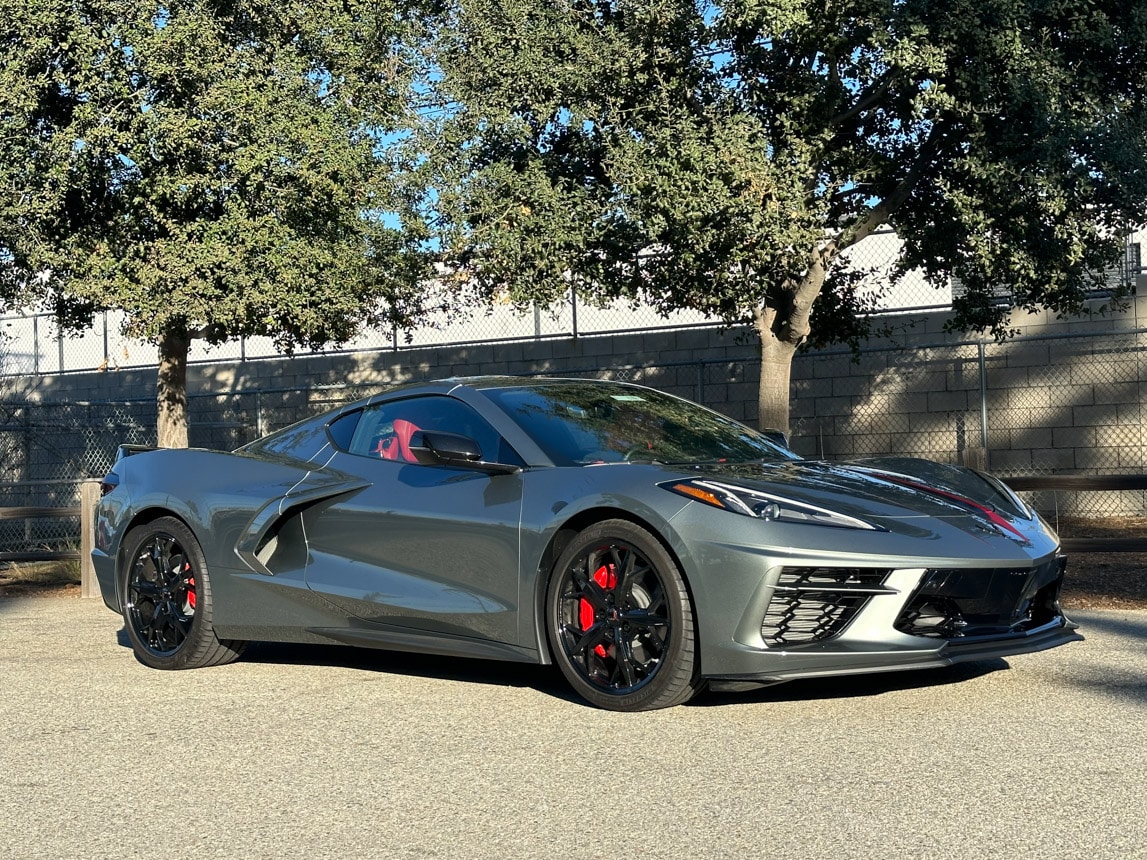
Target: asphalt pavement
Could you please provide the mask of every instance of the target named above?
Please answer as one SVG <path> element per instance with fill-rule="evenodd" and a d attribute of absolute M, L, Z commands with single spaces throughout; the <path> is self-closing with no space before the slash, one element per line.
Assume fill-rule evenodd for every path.
<path fill-rule="evenodd" d="M 1147 611 L 1078 612 L 1087 639 L 1050 652 L 947 669 L 779 685 L 753 694 L 704 695 L 690 705 L 647 714 L 618 716 L 577 702 L 553 669 L 326 647 L 256 645 L 239 664 L 174 674 L 146 669 L 133 658 L 119 619 L 96 599 L 0 599 L 0 858 L 568 858 L 1147 858 Z"/>

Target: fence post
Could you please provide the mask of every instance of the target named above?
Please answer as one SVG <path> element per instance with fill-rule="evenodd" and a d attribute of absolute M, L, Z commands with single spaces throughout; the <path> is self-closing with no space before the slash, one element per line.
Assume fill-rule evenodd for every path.
<path fill-rule="evenodd" d="M 93 548 L 95 529 L 95 510 L 100 497 L 100 482 L 96 480 L 86 480 L 81 483 L 80 552 L 81 598 L 95 598 L 101 596 L 91 556 Z"/>
<path fill-rule="evenodd" d="M 988 436 L 988 430 L 986 382 L 986 363 L 984 342 L 980 339 L 978 346 L 979 379 L 980 399 L 981 443 L 984 461 L 982 469 L 990 470 L 990 456 Z"/>

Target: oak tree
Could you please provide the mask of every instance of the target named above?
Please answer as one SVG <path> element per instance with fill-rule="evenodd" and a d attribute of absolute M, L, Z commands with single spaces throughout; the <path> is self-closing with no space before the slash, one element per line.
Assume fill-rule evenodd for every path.
<path fill-rule="evenodd" d="M 435 218 L 437 248 L 456 281 L 486 297 L 504 290 L 515 302 L 559 303 L 573 284 L 582 296 L 641 298 L 666 311 L 689 307 L 731 322 L 751 322 L 760 338 L 762 361 L 759 419 L 762 426 L 787 429 L 791 361 L 798 347 L 861 338 L 867 325 L 865 298 L 841 255 L 885 224 L 904 240 L 900 267 L 920 268 L 936 287 L 957 276 L 966 290 L 956 301 L 955 325 L 1007 335 L 1009 308 L 1049 308 L 1063 316 L 1080 311 L 1099 274 L 1115 257 L 1128 227 L 1147 218 L 1147 2 L 1139 0 L 632 0 L 456 0 L 434 46 L 433 106 L 422 112 L 424 206 Z"/>
<path fill-rule="evenodd" d="M 186 369 L 189 346 L 196 337 L 215 344 L 241 335 L 271 335 L 285 350 L 347 340 L 366 322 L 402 323 L 418 310 L 417 224 L 403 231 L 384 214 L 396 208 L 385 134 L 404 123 L 410 67 L 404 47 L 421 29 L 417 4 L 376 0 L 0 0 L 0 290 L 9 304 L 55 310 L 64 329 L 84 328 L 100 308 L 126 311 L 126 335 L 158 344 L 158 444 L 187 445 Z"/>

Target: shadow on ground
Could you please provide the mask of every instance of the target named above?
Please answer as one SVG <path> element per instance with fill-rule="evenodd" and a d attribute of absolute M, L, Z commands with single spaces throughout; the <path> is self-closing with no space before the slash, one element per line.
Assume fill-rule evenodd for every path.
<path fill-rule="evenodd" d="M 585 704 L 566 683 L 559 670 L 553 666 L 471 659 L 334 645 L 252 642 L 243 656 L 242 662 L 287 666 L 325 666 L 396 675 L 433 678 L 463 683 L 533 689 L 551 697 L 574 703 Z M 689 706 L 706 707 L 738 704 L 821 700 L 878 696 L 892 691 L 945 686 L 1010 668 L 1006 661 L 997 659 L 941 668 L 878 673 L 830 678 L 797 680 L 749 691 L 732 693 L 705 691 L 691 702 Z M 122 627 L 117 634 L 118 644 L 127 649 L 132 648 L 126 632 Z"/>

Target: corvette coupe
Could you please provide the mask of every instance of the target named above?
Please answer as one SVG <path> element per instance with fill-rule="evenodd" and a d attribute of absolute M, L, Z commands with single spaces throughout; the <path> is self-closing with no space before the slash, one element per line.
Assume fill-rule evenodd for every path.
<path fill-rule="evenodd" d="M 238 659 L 249 641 L 329 643 L 557 665 L 579 695 L 603 708 L 635 712 L 683 703 L 704 687 L 736 691 L 798 678 L 923 668 L 1039 651 L 1082 638 L 1058 606 L 1065 561 L 1053 531 L 1000 480 L 978 471 L 901 457 L 841 463 L 803 460 L 776 440 L 696 404 L 642 386 L 593 380 L 489 377 L 403 385 L 274 433 L 234 451 L 123 448 L 102 486 L 93 556 L 103 600 L 121 614 L 138 660 L 160 670 L 205 667 Z"/>

